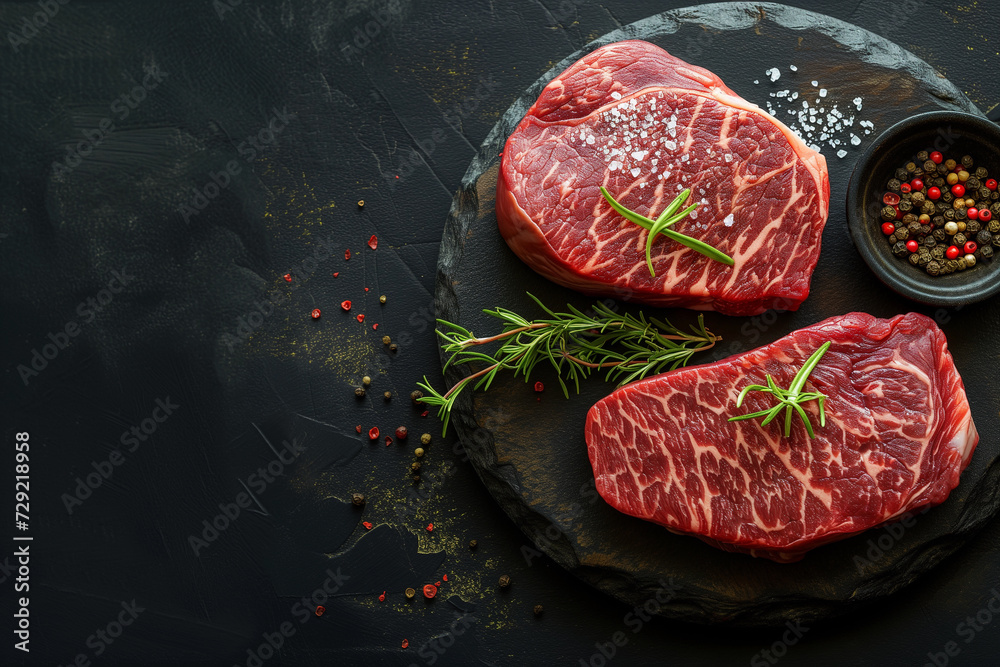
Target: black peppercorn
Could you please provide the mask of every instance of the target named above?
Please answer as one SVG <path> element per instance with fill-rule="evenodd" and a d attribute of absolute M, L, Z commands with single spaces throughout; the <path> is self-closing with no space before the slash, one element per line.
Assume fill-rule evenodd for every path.
<path fill-rule="evenodd" d="M 908 256 L 909 252 L 904 241 L 899 241 L 892 246 L 892 251 L 894 255 L 901 258 Z"/>
<path fill-rule="evenodd" d="M 414 405 L 418 406 L 418 407 L 423 405 L 418 400 L 423 397 L 422 391 L 418 390 L 414 390 L 410 395 L 411 400 Z"/>
<path fill-rule="evenodd" d="M 965 270 L 968 266 L 967 260 L 963 257 L 960 257 L 954 261 L 957 263 L 957 271 Z"/>
<path fill-rule="evenodd" d="M 940 274 L 941 267 L 937 260 L 932 260 L 926 265 L 925 270 L 928 274 L 932 276 L 936 276 Z"/>
<path fill-rule="evenodd" d="M 947 208 L 943 213 L 943 217 L 948 221 L 955 220 L 955 210 L 951 208 Z"/>
<path fill-rule="evenodd" d="M 419 484 L 421 480 L 421 478 L 419 474 L 412 476 L 412 482 L 415 484 Z"/>
<path fill-rule="evenodd" d="M 958 246 L 962 246 L 966 243 L 968 239 L 966 235 L 962 232 L 958 232 L 953 236 L 952 240 L 952 244 Z"/>
<path fill-rule="evenodd" d="M 937 207 L 935 202 L 928 200 L 923 203 L 920 209 L 922 214 L 933 215 L 937 211 Z"/>
<path fill-rule="evenodd" d="M 946 247 L 943 245 L 937 245 L 931 249 L 931 254 L 933 259 L 938 260 L 943 260 L 945 256 L 946 251 Z"/>
<path fill-rule="evenodd" d="M 977 190 L 976 195 L 980 200 L 985 200 L 989 199 L 991 191 L 985 186 L 981 185 L 979 189 Z"/>
<path fill-rule="evenodd" d="M 533 607 L 533 612 L 535 616 L 540 616 L 543 612 L 544 610 L 542 605 L 538 604 Z"/>
<path fill-rule="evenodd" d="M 926 150 L 921 150 L 916 155 L 916 160 L 920 162 L 925 162 L 929 160 L 929 152 Z M 930 162 L 936 166 L 936 163 Z"/>
<path fill-rule="evenodd" d="M 917 236 L 920 234 L 922 226 L 919 222 L 910 222 L 907 224 L 907 228 L 911 236 Z"/>
<path fill-rule="evenodd" d="M 946 191 L 941 195 L 941 200 L 945 202 L 950 203 L 956 198 L 950 191 Z"/>
<path fill-rule="evenodd" d="M 395 343 L 393 343 L 389 345 L 389 351 L 395 353 L 398 349 L 398 345 Z"/>
<path fill-rule="evenodd" d="M 994 255 L 994 251 L 992 247 L 988 245 L 978 248 L 976 255 L 985 260 L 991 259 Z"/>
<path fill-rule="evenodd" d="M 926 266 L 932 259 L 930 252 L 925 248 L 921 248 L 917 254 L 919 254 L 918 265 L 922 267 Z"/>
<path fill-rule="evenodd" d="M 901 218 L 903 225 L 908 226 L 918 220 L 918 216 L 913 213 L 908 213 Z"/>
<path fill-rule="evenodd" d="M 946 237 L 946 233 L 943 228 L 936 228 L 932 233 L 933 238 L 940 242 L 945 241 Z"/>
<path fill-rule="evenodd" d="M 971 168 L 974 164 L 973 159 L 970 155 L 966 155 L 961 158 L 961 162 L 963 166 L 967 169 Z"/>
<path fill-rule="evenodd" d="M 926 195 L 922 192 L 917 192 L 912 194 L 911 200 L 915 205 L 922 206 L 925 201 L 927 201 Z"/>
<path fill-rule="evenodd" d="M 890 246 L 895 244 L 899 239 L 895 233 L 894 233 L 888 237 L 888 241 L 890 245 Z"/>
<path fill-rule="evenodd" d="M 890 221 L 895 219 L 896 215 L 896 210 L 891 206 L 887 205 L 882 208 L 880 212 L 882 219 L 886 221 Z"/>
<path fill-rule="evenodd" d="M 938 214 L 943 214 L 949 208 L 947 203 L 940 200 L 935 203 L 935 208 Z"/>
<path fill-rule="evenodd" d="M 965 186 L 967 192 L 973 192 L 979 189 L 982 185 L 979 179 L 975 176 L 971 176 L 966 182 Z"/>
<path fill-rule="evenodd" d="M 920 255 L 917 253 L 911 253 L 908 258 L 910 263 L 915 266 L 919 264 Z"/>
<path fill-rule="evenodd" d="M 354 493 L 352 496 L 352 503 L 355 507 L 359 507 L 365 505 L 365 498 L 363 494 L 358 493 Z"/>
<path fill-rule="evenodd" d="M 355 395 L 357 398 L 361 398 L 365 397 L 366 393 L 365 389 L 362 387 L 357 387 L 354 391 Z"/>
<path fill-rule="evenodd" d="M 500 588 L 505 589 L 509 587 L 511 583 L 511 578 L 506 574 L 500 576 L 499 580 L 499 584 Z"/>
<path fill-rule="evenodd" d="M 895 235 L 899 241 L 905 241 L 909 239 L 910 235 L 908 228 L 904 227 L 900 227 L 896 229 Z"/>
<path fill-rule="evenodd" d="M 476 550 L 478 545 L 478 544 L 477 540 L 473 539 L 469 541 L 469 546 L 470 550 Z"/>
<path fill-rule="evenodd" d="M 901 180 L 894 178 L 888 181 L 887 185 L 887 189 L 892 192 L 899 192 L 901 184 Z"/>
<path fill-rule="evenodd" d="M 970 218 L 967 222 L 966 232 L 968 236 L 972 236 L 973 234 L 977 234 L 981 229 L 981 223 L 977 220 L 971 220 Z"/>
<path fill-rule="evenodd" d="M 979 246 L 987 246 L 992 242 L 993 238 L 993 234 L 987 230 L 983 229 L 978 232 L 976 236 L 976 241 Z"/>
<path fill-rule="evenodd" d="M 926 235 L 922 242 L 923 245 L 930 249 L 937 245 L 937 240 L 932 232 L 931 234 Z"/>
<path fill-rule="evenodd" d="M 987 231 L 995 235 L 995 234 L 1000 233 L 1000 220 L 993 219 L 988 222 L 986 227 Z"/>
<path fill-rule="evenodd" d="M 900 168 L 895 171 L 895 178 L 900 181 L 908 181 L 910 180 L 909 176 L 909 172 L 904 168 Z"/>
<path fill-rule="evenodd" d="M 384 399 L 384 400 L 389 401 L 392 397 L 392 393 L 389 391 L 385 391 L 383 395 Z"/>
<path fill-rule="evenodd" d="M 916 172 L 917 167 L 916 163 L 911 161 L 911 162 L 906 163 L 905 168 L 905 170 L 909 173 L 907 174 L 912 174 L 915 170 Z"/>
<path fill-rule="evenodd" d="M 947 174 L 950 170 L 944 163 L 937 165 L 937 172 L 941 175 L 943 176 Z"/>
<path fill-rule="evenodd" d="M 913 204 L 911 200 L 907 199 L 901 199 L 898 205 L 899 210 L 904 212 L 904 213 L 908 212 L 913 209 Z"/>

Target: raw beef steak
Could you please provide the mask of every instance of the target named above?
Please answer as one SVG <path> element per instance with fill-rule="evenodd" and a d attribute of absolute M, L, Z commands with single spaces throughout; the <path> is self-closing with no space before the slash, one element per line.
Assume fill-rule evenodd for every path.
<path fill-rule="evenodd" d="M 501 235 L 523 261 L 547 278 L 585 294 L 623 296 L 656 306 L 679 306 L 736 315 L 756 314 L 773 307 L 794 311 L 808 295 L 811 275 L 818 259 L 822 232 L 828 214 L 829 184 L 825 159 L 765 111 L 734 94 L 713 72 L 685 63 L 648 42 L 632 40 L 604 46 L 583 57 L 548 84 L 506 143 L 498 177 L 496 211 Z M 659 235 L 653 246 L 654 279 L 645 262 L 646 231 L 614 212 L 598 190 L 602 184 L 625 206 L 653 220 L 684 187 L 701 207 L 672 228 L 716 247 L 735 259 L 735 267 L 725 266 Z"/>
<path fill-rule="evenodd" d="M 694 535 L 715 546 L 783 562 L 799 560 L 808 549 L 869 529 L 916 508 L 942 503 L 956 485 L 978 442 L 963 384 L 947 348 L 945 336 L 930 318 L 913 313 L 882 320 L 864 313 L 851 313 L 802 329 L 764 347 L 711 364 L 679 369 L 622 387 L 590 409 L 586 425 L 586 440 L 599 494 L 623 513 L 657 522 L 676 532 Z M 770 373 L 780 387 L 788 388 L 796 371 L 826 340 L 833 343 L 802 389 L 826 394 L 826 426 L 819 428 L 817 401 L 803 403 L 817 436 L 810 440 L 800 417 L 794 416 L 791 437 L 783 438 L 783 415 L 764 428 L 760 418 L 729 423 L 728 417 L 773 407 L 777 399 L 765 392 L 750 392 L 740 408 L 735 407 L 738 394 L 747 384 L 766 384 L 765 374 Z"/>

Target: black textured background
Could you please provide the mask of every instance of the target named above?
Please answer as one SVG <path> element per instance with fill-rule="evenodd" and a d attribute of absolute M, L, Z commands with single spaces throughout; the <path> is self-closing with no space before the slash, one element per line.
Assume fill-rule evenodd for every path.
<path fill-rule="evenodd" d="M 247 664 L 247 654 L 287 622 L 294 632 L 265 664 L 602 664 L 597 645 L 625 638 L 607 664 L 772 664 L 758 652 L 781 640 L 783 632 L 707 629 L 657 619 L 637 627 L 629 609 L 591 590 L 542 557 L 525 559 L 527 540 L 502 513 L 432 417 L 421 418 L 404 397 L 423 374 L 441 385 L 431 321 L 435 261 L 451 197 L 480 142 L 512 100 L 553 64 L 602 33 L 684 2 L 266 2 L 262 0 L 141 3 L 42 0 L 51 13 L 33 33 L 23 22 L 42 10 L 36 2 L 0 4 L 2 128 L 0 171 L 0 272 L 3 366 L 4 506 L 12 510 L 15 432 L 31 433 L 31 655 L 13 651 L 15 567 L 12 522 L 0 534 L 3 664 L 70 664 L 78 658 L 105 665 Z M 1000 647 L 1000 616 L 976 631 L 967 624 L 1000 588 L 1000 525 L 995 520 L 980 536 L 913 586 L 860 614 L 809 628 L 800 642 L 777 648 L 783 664 L 922 664 L 954 640 L 952 664 L 994 664 Z M 996 4 L 915 2 L 797 3 L 882 33 L 927 60 L 985 111 L 1000 102 Z M 293 438 L 305 450 L 197 557 L 188 540 L 250 484 L 252 474 Z M 107 480 L 69 514 L 63 497 L 118 446 L 124 460 Z M 72 321 L 80 332 L 25 386 L 18 369 Z M 295 605 L 339 569 L 346 577 L 320 617 L 300 615 Z M 182 206 L 233 160 L 240 171 L 198 215 L 184 215 Z M 144 421 L 166 397 L 179 406 L 143 443 L 121 446 L 121 434 Z M 88 639 L 132 600 L 145 611 L 109 645 Z M 389 432 L 402 423 L 411 428 L 406 446 L 374 444 L 354 433 L 357 424 Z M 420 487 L 410 487 L 408 470 L 417 434 L 433 432 Z M 155 69 L 166 74 L 127 115 L 114 102 Z M 115 270 L 136 276 L 98 312 L 85 304 L 107 286 Z M 87 133 L 101 140 L 72 170 L 53 168 Z M 278 305 L 242 340 L 240 321 L 271 295 Z M 437 599 L 405 602 L 401 589 L 443 579 Z M 281 130 L 251 155 L 244 142 L 279 115 Z M 997 364 L 996 322 L 983 322 L 983 363 Z M 366 372 L 375 379 L 368 398 L 357 402 L 352 389 Z M 394 357 L 378 341 L 385 333 L 401 344 Z M 356 490 L 370 499 L 362 512 L 349 505 Z M 506 572 L 515 583 L 500 594 L 495 580 Z M 115 125 L 108 135 L 93 134 L 106 117 Z M 338 310 L 343 298 L 355 302 L 350 316 Z M 365 246 L 371 234 L 379 235 L 378 251 Z"/>

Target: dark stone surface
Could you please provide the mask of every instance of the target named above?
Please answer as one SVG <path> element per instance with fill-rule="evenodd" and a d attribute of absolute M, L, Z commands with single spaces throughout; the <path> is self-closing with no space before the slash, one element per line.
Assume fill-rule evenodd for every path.
<path fill-rule="evenodd" d="M 0 131 L 0 397 L 4 473 L 11 475 L 14 432 L 31 433 L 30 655 L 12 647 L 17 576 L 12 527 L 0 531 L 0 624 L 2 665 L 70 665 L 79 654 L 95 666 L 240 665 L 287 621 L 296 631 L 264 665 L 536 665 L 600 663 L 614 637 L 625 640 L 608 664 L 745 665 L 781 641 L 782 630 L 719 630 L 658 618 L 647 619 L 572 575 L 533 547 L 487 492 L 453 436 L 441 439 L 434 417 L 421 418 L 404 397 L 421 377 L 443 386 L 433 326 L 435 268 L 448 208 L 470 161 L 505 109 L 555 63 L 614 28 L 690 3 L 686 0 L 580 1 L 233 0 L 221 15 L 215 0 L 177 0 L 167 3 L 71 0 L 16 49 L 9 39 L 41 10 L 36 1 L 0 3 Z M 922 664 L 956 641 L 962 665 L 991 664 L 1000 650 L 1000 622 L 968 632 L 1000 581 L 1000 522 L 996 522 L 913 586 L 846 618 L 809 626 L 780 664 Z M 1000 56 L 990 47 L 997 4 L 886 3 L 795 0 L 799 4 L 877 31 L 923 57 L 985 111 L 1000 102 Z M 61 499 L 167 396 L 180 407 L 119 466 L 71 515 Z M 239 496 L 292 438 L 306 448 L 209 546 L 195 554 L 189 540 Z M 25 386 L 17 370 L 71 321 L 81 326 L 78 335 Z M 197 216 L 177 210 L 233 159 L 241 170 Z M 70 172 L 57 177 L 55 167 L 105 117 L 116 130 Z M 311 596 L 337 568 L 347 577 L 321 617 L 297 615 L 302 596 Z M 115 100 L 133 90 L 154 62 L 169 75 L 125 116 Z M 97 645 L 98 635 L 132 599 L 146 610 L 111 644 Z M 374 444 L 354 432 L 356 426 L 411 427 L 407 446 Z M 91 318 L 87 305 L 123 267 L 137 278 Z M 420 487 L 409 482 L 414 436 L 432 431 Z M 295 114 L 272 143 L 248 153 L 276 110 Z M 441 579 L 450 578 L 433 601 L 404 601 L 403 589 Z M 956 326 L 982 329 L 988 351 L 998 322 L 952 312 Z M 345 297 L 368 316 L 364 327 L 338 309 Z M 375 378 L 368 398 L 357 401 L 353 390 L 365 372 Z M 280 276 L 308 265 L 319 247 L 319 265 L 287 284 Z M 255 303 L 281 295 L 275 310 L 258 321 Z M 989 369 L 997 358 L 979 355 L 960 362 Z M 2 492 L 8 522 L 14 509 L 12 484 Z M 400 342 L 395 356 L 381 346 L 383 333 Z M 514 581 L 502 595 L 495 584 L 503 573 Z M 547 392 L 541 407 L 569 405 Z M 367 496 L 363 509 L 350 505 L 355 491 Z M 377 252 L 364 245 L 373 232 L 380 237 Z M 240 317 L 256 326 L 244 341 Z"/>
<path fill-rule="evenodd" d="M 924 62 L 881 37 L 828 17 L 778 5 L 729 3 L 669 12 L 620 28 L 565 58 L 517 99 L 490 133 L 466 175 L 446 226 L 437 286 L 441 317 L 484 336 L 497 332 L 497 323 L 480 310 L 501 306 L 531 318 L 543 315 L 525 294 L 530 291 L 556 310 L 568 302 L 584 310 L 593 301 L 543 280 L 508 250 L 496 227 L 493 196 L 503 143 L 549 79 L 592 48 L 625 38 L 643 38 L 715 72 L 735 91 L 764 108 L 778 90 L 799 91 L 799 100 L 784 103 L 777 116 L 788 123 L 787 107 L 798 109 L 803 98 L 857 114 L 853 129 L 836 132 L 848 154 L 841 158 L 823 141 L 830 171 L 831 210 L 810 297 L 798 312 L 771 312 L 751 319 L 706 314 L 708 328 L 724 337 L 719 349 L 691 361 L 695 364 L 754 348 L 824 318 L 856 310 L 884 316 L 916 309 L 936 318 L 945 330 L 966 385 L 977 426 L 985 436 L 959 486 L 944 505 L 903 524 L 880 528 L 815 550 L 799 563 L 781 564 L 714 549 L 693 538 L 675 535 L 656 525 L 618 513 L 596 496 L 583 433 L 587 409 L 612 389 L 598 374 L 586 383 L 580 395 L 563 401 L 553 374 L 537 373 L 549 388 L 540 402 L 523 379 L 503 378 L 484 394 L 461 396 L 454 422 L 486 486 L 536 546 L 578 577 L 626 603 L 640 605 L 654 596 L 666 578 L 679 587 L 660 614 L 689 621 L 755 626 L 780 625 L 791 619 L 808 623 L 851 611 L 909 585 L 961 546 L 1000 509 L 998 446 L 990 435 L 1000 427 L 994 407 L 999 397 L 993 368 L 973 362 L 984 341 L 984 331 L 967 325 L 975 320 L 996 321 L 1000 301 L 939 312 L 902 299 L 883 287 L 860 260 L 847 234 L 843 200 L 854 161 L 879 133 L 911 114 L 940 109 L 980 113 L 966 97 Z M 694 321 L 690 311 L 644 309 L 676 323 Z M 470 371 L 452 368 L 446 374 L 449 386 Z M 772 66 L 780 66 L 782 78 L 772 83 L 763 73 Z M 876 125 L 871 135 L 858 125 L 864 119 Z M 881 539 L 888 547 L 871 550 L 870 541 Z M 848 131 L 862 137 L 859 146 L 850 144 Z M 817 97 L 817 88 L 828 89 L 826 98 Z M 861 96 L 861 111 L 851 102 Z"/>

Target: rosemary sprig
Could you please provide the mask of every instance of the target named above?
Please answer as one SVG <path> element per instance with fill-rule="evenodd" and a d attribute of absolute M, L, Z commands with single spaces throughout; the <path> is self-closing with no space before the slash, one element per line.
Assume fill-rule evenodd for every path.
<path fill-rule="evenodd" d="M 568 304 L 568 312 L 553 312 L 529 292 L 529 296 L 549 317 L 531 321 L 505 308 L 485 309 L 485 313 L 504 322 L 501 333 L 480 339 L 461 326 L 441 319 L 437 320 L 443 329 L 436 331 L 443 341 L 443 349 L 450 356 L 444 367 L 482 362 L 484 367 L 459 381 L 443 394 L 434 389 L 426 379 L 417 385 L 427 392 L 419 401 L 429 405 L 436 405 L 446 433 L 452 407 L 459 393 L 471 384 L 474 390 L 487 390 L 498 373 L 503 370 L 513 370 L 515 376 L 523 375 L 526 383 L 537 365 L 546 362 L 556 371 L 563 394 L 569 398 L 568 381 L 573 383 L 578 394 L 581 379 L 588 377 L 595 369 L 608 369 L 606 380 L 616 379 L 620 384 L 685 365 L 694 353 L 710 349 L 721 337 L 707 331 L 702 315 L 687 334 L 665 320 L 617 313 L 598 301 L 587 314 Z M 492 354 L 478 351 L 477 347 L 496 342 L 502 343 Z"/>
<path fill-rule="evenodd" d="M 611 206 L 621 215 L 632 222 L 649 231 L 646 242 L 646 260 L 651 276 L 656 277 L 651 259 L 651 248 L 657 234 L 661 234 L 714 260 L 730 266 L 734 266 L 734 260 L 729 256 L 708 244 L 668 228 L 684 218 L 696 208 L 698 204 L 693 204 L 679 213 L 676 212 L 690 196 L 690 189 L 684 189 L 667 207 L 656 220 L 652 220 L 626 208 L 617 201 L 604 186 L 600 186 L 601 193 Z"/>
<path fill-rule="evenodd" d="M 790 436 L 793 409 L 798 413 L 805 425 L 810 438 L 814 437 L 814 430 L 801 404 L 808 401 L 817 400 L 819 405 L 820 427 L 825 426 L 825 395 L 818 392 L 800 392 L 806 380 L 831 345 L 828 341 L 815 351 L 795 375 L 788 390 L 780 389 L 769 374 L 766 376 L 768 385 L 749 385 L 740 392 L 736 405 L 740 407 L 749 391 L 767 391 L 778 399 L 779 403 L 772 408 L 729 418 L 730 422 L 750 419 L 767 415 L 761 425 L 766 426 L 784 409 L 784 437 Z"/>

